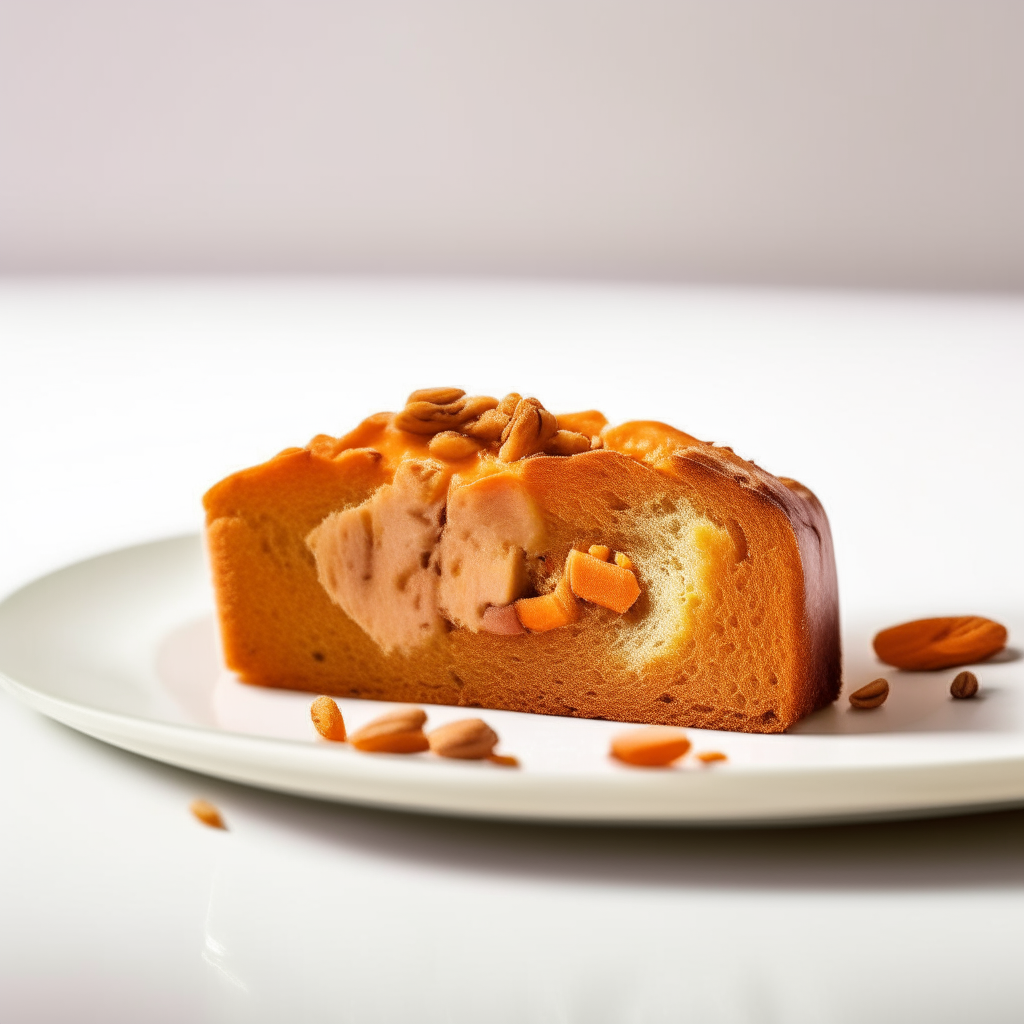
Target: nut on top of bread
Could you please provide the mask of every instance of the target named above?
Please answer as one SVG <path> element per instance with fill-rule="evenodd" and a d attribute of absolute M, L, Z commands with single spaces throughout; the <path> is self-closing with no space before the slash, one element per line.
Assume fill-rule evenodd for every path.
<path fill-rule="evenodd" d="M 321 436 L 220 482 L 206 494 L 207 535 L 227 666 L 248 683 L 407 703 L 436 703 L 681 726 L 775 733 L 836 698 L 841 684 L 837 587 L 830 531 L 824 511 L 810 490 L 663 423 L 642 420 L 613 427 L 596 410 L 554 416 L 536 398 L 468 396 L 457 387 L 415 391 L 400 412 L 372 415 L 344 437 Z"/>

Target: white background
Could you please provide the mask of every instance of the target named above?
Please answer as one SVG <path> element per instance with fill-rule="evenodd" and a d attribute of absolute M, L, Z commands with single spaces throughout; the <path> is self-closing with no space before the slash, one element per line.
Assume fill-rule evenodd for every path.
<path fill-rule="evenodd" d="M 723 831 L 562 829 L 424 819 L 278 797 L 173 770 L 112 750 L 43 719 L 0 696 L 0 1004 L 13 1021 L 243 1020 L 641 1022 L 1019 1021 L 1024 1009 L 1019 963 L 1024 939 L 1024 812 L 928 822 L 820 829 Z M 891 608 L 983 613 L 1020 605 L 1024 555 L 1016 537 L 1020 515 L 1024 306 L 1020 301 L 640 288 L 562 288 L 241 280 L 229 283 L 9 284 L 0 289 L 0 466 L 0 588 L 5 590 L 75 557 L 199 526 L 201 491 L 225 473 L 399 402 L 412 387 L 456 382 L 477 392 L 534 391 L 555 410 L 598 405 L 613 419 L 660 416 L 811 485 L 826 504 L 835 532 L 844 608 L 865 609 L 884 626 Z M 197 795 L 215 799 L 231 826 L 228 834 L 204 830 L 186 811 Z"/>
<path fill-rule="evenodd" d="M 1019 290 L 1024 287 L 1024 5 L 1013 0 L 484 0 L 151 0 L 0 0 L 0 269 L 16 272 L 65 270 L 442 272 Z"/>

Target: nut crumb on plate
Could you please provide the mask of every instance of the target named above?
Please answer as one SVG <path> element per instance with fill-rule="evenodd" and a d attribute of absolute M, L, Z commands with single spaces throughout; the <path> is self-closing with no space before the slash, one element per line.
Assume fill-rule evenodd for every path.
<path fill-rule="evenodd" d="M 190 811 L 200 822 L 209 827 L 218 829 L 226 830 L 226 826 L 218 809 L 211 802 L 201 799 L 196 799 L 190 805 Z"/>
<path fill-rule="evenodd" d="M 717 762 L 722 762 L 728 760 L 727 755 L 719 751 L 705 751 L 695 754 L 696 758 L 704 764 L 709 764 Z"/>
<path fill-rule="evenodd" d="M 951 684 L 950 689 L 951 695 L 957 699 L 969 699 L 975 697 L 979 688 L 979 682 L 977 677 L 973 672 L 967 671 L 961 671 L 954 679 Z"/>
<path fill-rule="evenodd" d="M 337 742 L 344 742 L 346 738 L 346 729 L 342 714 L 336 702 L 330 696 L 320 696 L 311 704 L 310 713 L 313 724 L 320 736 L 327 740 Z"/>
<path fill-rule="evenodd" d="M 520 765 L 519 760 L 515 756 L 495 754 L 492 753 L 485 758 L 490 762 L 499 766 L 504 767 L 518 768 Z"/>

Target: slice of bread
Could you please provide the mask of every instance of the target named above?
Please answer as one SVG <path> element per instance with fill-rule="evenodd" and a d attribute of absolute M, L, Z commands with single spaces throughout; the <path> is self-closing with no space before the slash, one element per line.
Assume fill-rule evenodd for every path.
<path fill-rule="evenodd" d="M 467 398 L 455 388 L 416 392 L 401 413 L 373 415 L 344 438 L 321 437 L 221 481 L 206 494 L 207 534 L 226 662 L 245 682 L 335 695 L 755 732 L 777 732 L 836 698 L 841 684 L 837 586 L 830 529 L 822 506 L 808 489 L 659 422 L 631 422 L 612 428 L 596 411 L 554 417 L 535 400 Z"/>

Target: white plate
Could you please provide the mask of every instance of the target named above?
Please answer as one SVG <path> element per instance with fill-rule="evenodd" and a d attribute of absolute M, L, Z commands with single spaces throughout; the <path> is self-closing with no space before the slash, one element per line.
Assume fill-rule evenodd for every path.
<path fill-rule="evenodd" d="M 734 823 L 829 820 L 926 814 L 1024 804 L 1024 664 L 1012 649 L 979 670 L 984 686 L 975 701 L 952 701 L 947 691 L 952 672 L 922 674 L 891 672 L 892 694 L 882 709 L 854 712 L 844 700 L 807 718 L 786 734 L 769 736 L 690 730 L 695 750 L 721 750 L 729 761 L 704 768 L 692 758 L 669 770 L 630 769 L 607 758 L 609 740 L 621 724 L 493 711 L 478 712 L 498 730 L 502 750 L 521 758 L 519 771 L 489 764 L 444 761 L 429 755 L 368 755 L 317 739 L 308 718 L 310 695 L 245 686 L 221 668 L 207 572 L 199 539 L 191 535 L 130 548 L 70 566 L 25 587 L 0 604 L 0 677 L 7 689 L 32 707 L 80 731 L 145 756 L 220 777 L 286 792 L 393 808 L 500 818 L 615 822 Z M 846 678 L 858 686 L 881 673 L 867 641 L 874 624 L 845 633 Z M 345 719 L 352 729 L 380 713 L 377 701 L 341 700 Z M 433 725 L 467 715 L 465 708 L 427 707 Z M 1004 618 L 1014 636 L 1022 617 L 1010 612 Z"/>

